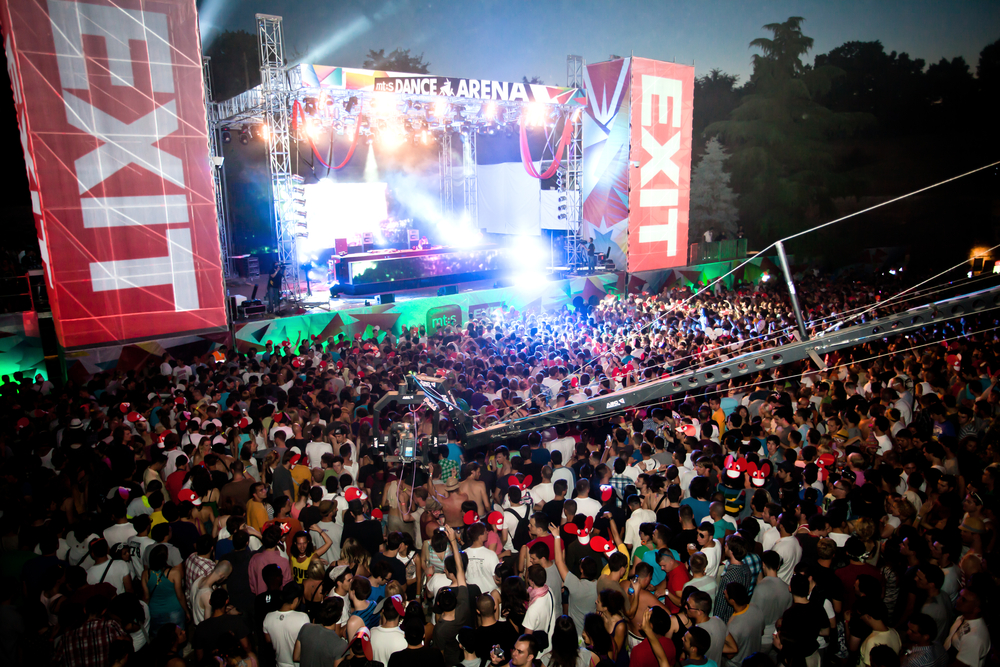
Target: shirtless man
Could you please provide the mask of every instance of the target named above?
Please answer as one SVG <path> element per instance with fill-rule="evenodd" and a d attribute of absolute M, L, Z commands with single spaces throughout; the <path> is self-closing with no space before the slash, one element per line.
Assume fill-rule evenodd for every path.
<path fill-rule="evenodd" d="M 459 485 L 459 492 L 477 503 L 477 512 L 480 517 L 486 517 L 492 508 L 488 496 L 485 485 L 480 479 L 481 471 L 478 463 L 473 462 L 465 465 L 465 476 Z"/>
<path fill-rule="evenodd" d="M 640 561 L 634 568 L 635 575 L 628 585 L 633 591 L 627 613 L 629 621 L 628 639 L 630 648 L 634 648 L 643 640 L 642 627 L 643 614 L 649 608 L 655 606 L 667 609 L 649 589 L 653 572 L 652 565 Z M 676 623 L 676 619 L 672 618 L 672 623 Z"/>
<path fill-rule="evenodd" d="M 470 500 L 470 497 L 460 491 L 460 484 L 456 477 L 452 477 L 448 479 L 442 495 L 440 487 L 438 487 L 438 498 L 443 508 L 447 525 L 457 529 L 464 527 L 463 512 L 461 508 L 463 502 Z"/>

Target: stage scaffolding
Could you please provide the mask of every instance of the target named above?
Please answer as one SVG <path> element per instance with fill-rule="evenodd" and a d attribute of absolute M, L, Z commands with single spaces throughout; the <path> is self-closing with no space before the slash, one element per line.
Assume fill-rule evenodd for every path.
<path fill-rule="evenodd" d="M 571 116 L 573 126 L 572 137 L 559 170 L 559 187 L 561 194 L 560 200 L 565 196 L 567 230 L 566 243 L 567 264 L 573 269 L 587 265 L 586 244 L 587 240 L 582 237 L 582 214 L 583 200 L 582 196 L 583 164 L 582 111 L 576 111 Z M 584 85 L 584 60 L 582 56 L 569 55 L 567 59 L 567 87 L 582 89 Z"/>
<path fill-rule="evenodd" d="M 462 223 L 479 230 L 478 203 L 478 174 L 477 151 L 477 132 L 462 133 L 463 153 L 463 198 L 464 206 Z"/>
<path fill-rule="evenodd" d="M 281 17 L 257 13 L 257 18 L 263 110 L 263 133 L 268 146 L 277 255 L 277 261 L 285 266 L 283 290 L 291 300 L 298 301 L 301 296 L 296 241 L 295 201 L 300 193 L 296 191 L 296 183 L 291 172 L 290 147 L 289 102 L 291 92 L 285 69 L 282 23 Z"/>
<path fill-rule="evenodd" d="M 439 167 L 441 216 L 446 219 L 452 215 L 454 207 L 454 188 L 452 136 L 450 132 L 444 132 L 439 141 Z"/>
<path fill-rule="evenodd" d="M 214 102 L 214 96 L 212 88 L 211 57 L 203 57 L 203 75 L 204 79 L 208 125 L 208 133 L 210 156 L 212 160 L 213 188 L 214 187 L 221 256 L 221 262 L 225 279 L 232 277 L 231 249 L 228 230 L 228 211 L 226 196 L 225 173 L 223 167 L 223 156 L 221 148 L 220 131 L 217 114 L 217 106 Z"/>

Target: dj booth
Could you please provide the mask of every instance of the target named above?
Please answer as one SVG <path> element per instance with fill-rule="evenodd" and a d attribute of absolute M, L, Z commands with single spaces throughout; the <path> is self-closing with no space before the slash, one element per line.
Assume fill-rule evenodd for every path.
<path fill-rule="evenodd" d="M 439 246 L 420 250 L 377 250 L 368 252 L 337 255 L 330 260 L 335 264 L 335 276 L 339 284 L 339 291 L 353 295 L 365 295 L 478 280 L 496 277 L 509 270 L 511 264 L 509 260 L 511 248 L 485 247 L 463 249 Z"/>

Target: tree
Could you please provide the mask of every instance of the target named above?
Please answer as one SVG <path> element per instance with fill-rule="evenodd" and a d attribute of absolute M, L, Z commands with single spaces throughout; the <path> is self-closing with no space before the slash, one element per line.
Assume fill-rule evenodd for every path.
<path fill-rule="evenodd" d="M 886 53 L 880 41 L 867 42 L 851 41 L 815 58 L 815 68 L 834 66 L 845 74 L 832 80 L 830 90 L 817 99 L 833 111 L 865 112 L 874 115 L 881 125 L 880 132 L 886 134 L 899 134 L 926 126 L 926 116 L 929 105 L 924 70 L 925 62 L 921 59 L 911 59 L 907 53 Z"/>
<path fill-rule="evenodd" d="M 211 59 L 214 100 L 221 101 L 229 99 L 260 84 L 260 71 L 257 36 L 242 30 L 236 31 L 225 31 L 216 38 L 206 52 Z"/>
<path fill-rule="evenodd" d="M 758 68 L 766 68 L 776 75 L 791 77 L 802 74 L 805 70 L 801 58 L 813 47 L 814 39 L 806 36 L 801 32 L 801 25 L 806 20 L 802 17 L 789 17 L 786 22 L 767 24 L 762 28 L 772 33 L 773 38 L 757 38 L 750 42 L 750 48 L 759 48 L 763 53 L 753 55 L 752 60 L 756 76 Z"/>
<path fill-rule="evenodd" d="M 740 76 L 728 74 L 716 68 L 712 70 L 706 75 L 696 79 L 694 89 L 693 128 L 693 136 L 700 137 L 704 131 L 711 123 L 727 119 L 739 103 L 740 97 L 740 91 L 736 87 Z"/>
<path fill-rule="evenodd" d="M 1000 97 L 1000 39 L 986 46 L 980 53 L 977 68 L 977 78 L 985 107 L 995 113 Z"/>
<path fill-rule="evenodd" d="M 529 84 L 544 85 L 544 81 L 538 76 L 532 76 L 529 80 L 529 77 L 525 76 L 522 79 L 522 83 Z"/>
<path fill-rule="evenodd" d="M 728 232 L 732 238 L 738 226 L 739 213 L 736 203 L 738 198 L 730 186 L 730 176 L 724 169 L 728 156 L 718 139 L 714 137 L 708 141 L 705 153 L 698 165 L 692 172 L 690 199 L 690 237 L 699 238 L 707 229 L 715 229 Z"/>
<path fill-rule="evenodd" d="M 728 120 L 713 123 L 705 130 L 708 135 L 718 135 L 732 152 L 730 162 L 733 187 L 740 196 L 741 217 L 759 240 L 770 241 L 802 228 L 808 217 L 833 212 L 831 198 L 838 188 L 837 154 L 834 140 L 850 136 L 873 120 L 866 114 L 833 112 L 815 101 L 816 96 L 829 92 L 831 80 L 843 72 L 833 67 L 806 67 L 801 59 L 812 45 L 812 39 L 801 34 L 801 17 L 792 17 L 784 23 L 763 26 L 774 35 L 773 39 L 757 39 L 750 43 L 764 53 L 754 55 L 754 71 L 751 78 L 752 92 L 744 96 Z"/>
<path fill-rule="evenodd" d="M 410 49 L 401 49 L 397 48 L 387 56 L 384 49 L 370 50 L 363 64 L 364 69 L 390 71 L 404 73 L 428 74 L 430 63 L 423 60 L 424 54 L 422 53 L 418 56 L 410 56 Z"/>

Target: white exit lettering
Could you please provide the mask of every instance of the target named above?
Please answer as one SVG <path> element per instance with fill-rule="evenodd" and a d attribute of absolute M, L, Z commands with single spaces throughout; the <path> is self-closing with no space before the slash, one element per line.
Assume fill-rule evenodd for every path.
<path fill-rule="evenodd" d="M 677 253 L 678 217 L 679 192 L 678 188 L 647 187 L 658 174 L 663 173 L 676 185 L 680 186 L 680 166 L 672 160 L 674 156 L 680 149 L 682 112 L 682 81 L 649 75 L 642 75 L 641 80 L 642 93 L 641 104 L 641 123 L 642 127 L 641 146 L 651 157 L 640 168 L 639 206 L 643 208 L 667 208 L 666 224 L 643 225 L 639 230 L 639 243 L 667 243 L 667 254 L 674 257 Z M 647 128 L 666 124 L 679 130 L 662 145 Z M 654 120 L 653 98 L 658 98 L 658 112 Z"/>

